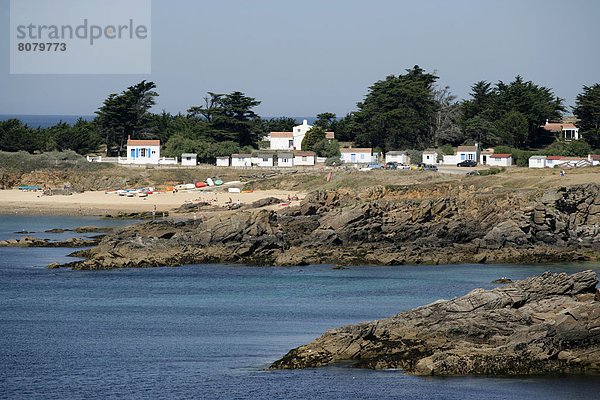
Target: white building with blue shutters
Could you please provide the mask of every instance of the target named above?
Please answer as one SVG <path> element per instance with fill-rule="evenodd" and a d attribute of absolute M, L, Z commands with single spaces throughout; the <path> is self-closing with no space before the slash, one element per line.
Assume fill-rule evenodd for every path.
<path fill-rule="evenodd" d="M 160 140 L 136 140 L 128 139 L 127 144 L 127 164 L 159 164 L 160 156 Z"/>

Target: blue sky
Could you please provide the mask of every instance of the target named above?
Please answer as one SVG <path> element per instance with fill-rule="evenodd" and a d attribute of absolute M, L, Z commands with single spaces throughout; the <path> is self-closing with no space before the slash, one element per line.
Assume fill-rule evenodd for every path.
<path fill-rule="evenodd" d="M 238 90 L 263 102 L 256 110 L 261 116 L 311 116 L 327 111 L 342 115 L 356 109 L 356 103 L 364 98 L 369 86 L 390 74 L 399 74 L 416 64 L 430 72 L 437 71 L 440 85 L 448 85 L 458 98 L 467 98 L 472 84 L 479 80 L 510 82 L 517 74 L 538 84 L 551 88 L 571 106 L 583 86 L 600 82 L 600 53 L 597 48 L 600 37 L 600 0 L 512 0 L 496 1 L 474 0 L 431 1 L 273 0 L 152 0 L 152 74 L 146 75 L 9 75 L 9 0 L 0 0 L 0 61 L 0 114 L 93 114 L 109 93 L 119 92 L 143 79 L 155 81 L 159 95 L 154 111 L 185 112 L 190 106 L 202 104 L 206 91 L 225 93 Z"/>

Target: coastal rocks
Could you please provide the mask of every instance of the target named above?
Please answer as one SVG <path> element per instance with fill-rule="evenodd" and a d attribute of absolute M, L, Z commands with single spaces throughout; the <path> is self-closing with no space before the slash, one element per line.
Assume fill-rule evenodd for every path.
<path fill-rule="evenodd" d="M 72 238 L 62 241 L 51 241 L 48 239 L 41 239 L 30 236 L 22 236 L 19 240 L 11 239 L 0 241 L 0 247 L 83 247 L 97 245 L 100 241 L 100 237 L 92 239 Z"/>
<path fill-rule="evenodd" d="M 598 279 L 594 271 L 584 271 L 572 275 L 547 273 L 490 290 L 476 289 L 462 297 L 449 300 L 441 300 L 382 320 L 362 323 L 329 330 L 321 337 L 310 343 L 292 350 L 281 359 L 273 363 L 269 369 L 291 369 L 319 367 L 337 362 L 351 360 L 356 367 L 377 369 L 400 368 L 409 373 L 424 375 L 461 375 L 474 374 L 499 375 L 555 373 L 600 373 L 600 303 L 595 296 Z"/>
<path fill-rule="evenodd" d="M 392 190 L 381 188 L 355 194 L 348 191 L 316 192 L 309 195 L 298 205 L 279 210 L 258 210 L 253 212 L 214 216 L 207 219 L 177 223 L 166 221 L 138 224 L 107 235 L 96 248 L 90 250 L 88 259 L 70 265 L 79 269 L 115 268 L 123 266 L 142 267 L 191 263 L 241 263 L 249 265 L 297 265 L 323 263 L 350 265 L 448 264 L 463 263 L 563 262 L 596 259 L 600 253 L 600 225 L 595 223 L 600 186 L 592 184 L 537 192 L 478 191 L 462 188 L 431 189 L 430 194 L 446 196 L 426 198 L 427 190 Z M 418 198 L 407 198 L 414 191 Z"/>

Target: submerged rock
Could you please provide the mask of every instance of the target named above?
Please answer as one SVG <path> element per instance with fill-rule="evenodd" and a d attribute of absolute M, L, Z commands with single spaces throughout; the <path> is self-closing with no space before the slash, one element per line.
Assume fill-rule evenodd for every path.
<path fill-rule="evenodd" d="M 463 297 L 450 300 L 440 300 L 425 306 L 402 312 L 390 318 L 332 329 L 311 343 L 292 350 L 281 359 L 273 363 L 269 369 L 293 369 L 317 367 L 351 359 L 356 367 L 377 369 L 400 368 L 409 373 L 423 375 L 462 375 L 475 374 L 498 375 L 561 373 L 600 373 L 600 303 L 595 295 L 598 278 L 594 272 L 589 270 L 571 275 L 546 273 L 491 290 L 475 289 Z"/>

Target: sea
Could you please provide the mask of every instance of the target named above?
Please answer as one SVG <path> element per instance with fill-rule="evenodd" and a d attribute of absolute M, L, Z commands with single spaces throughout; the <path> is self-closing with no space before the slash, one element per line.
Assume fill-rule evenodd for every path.
<path fill-rule="evenodd" d="M 344 270 L 333 270 L 331 264 L 287 267 L 252 267 L 240 265 L 189 265 L 178 267 L 84 271 L 44 268 L 48 263 L 72 261 L 69 248 L 0 248 L 0 399 L 458 399 L 599 399 L 600 376 L 571 375 L 500 377 L 421 377 L 408 375 L 399 370 L 376 371 L 356 369 L 346 364 L 303 370 L 265 371 L 267 367 L 291 349 L 311 341 L 330 328 L 392 316 L 399 312 L 437 300 L 462 296 L 474 288 L 493 288 L 492 280 L 505 276 L 515 280 L 548 271 L 572 273 L 586 269 L 600 270 L 600 264 L 482 265 L 394 266 L 390 267 L 354 266 Z M 130 221 L 111 221 L 88 217 L 0 215 L 0 239 L 17 238 L 25 234 L 57 241 L 74 233 L 50 234 L 47 229 L 130 224 Z"/>

